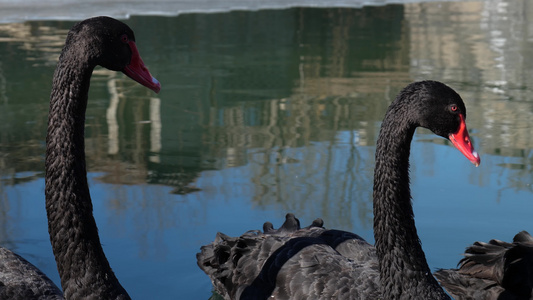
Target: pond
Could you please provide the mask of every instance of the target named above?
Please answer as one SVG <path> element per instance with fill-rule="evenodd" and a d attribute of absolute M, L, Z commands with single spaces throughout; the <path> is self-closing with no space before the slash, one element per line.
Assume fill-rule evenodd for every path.
<path fill-rule="evenodd" d="M 411 147 L 411 186 L 417 228 L 431 269 L 455 267 L 466 245 L 495 238 L 508 241 L 521 230 L 533 230 L 533 96 L 533 29 L 528 23 L 533 17 L 533 6 L 526 0 L 508 1 L 411 3 L 357 8 L 297 8 L 183 14 L 176 16 L 134 16 L 124 21 L 134 29 L 139 50 L 151 73 L 162 83 L 161 93 L 157 95 L 122 75 L 98 67 L 92 78 L 86 121 L 86 143 L 88 174 L 95 215 L 105 253 L 120 282 L 134 299 L 209 299 L 212 287 L 209 278 L 197 267 L 195 254 L 220 231 L 233 237 L 251 229 L 260 229 L 266 220 L 280 226 L 287 212 L 293 212 L 306 225 L 319 216 L 324 219 L 325 227 L 353 231 L 372 243 L 372 182 L 376 139 L 385 110 L 401 89 L 410 82 L 427 79 L 445 82 L 463 97 L 468 111 L 467 124 L 482 163 L 477 169 L 449 143 L 425 130 L 418 130 Z M 59 285 L 59 279 L 49 240 L 44 202 L 44 155 L 48 106 L 52 75 L 67 32 L 75 21 L 48 20 L 0 24 L 0 244 L 15 251 L 39 267 Z"/>

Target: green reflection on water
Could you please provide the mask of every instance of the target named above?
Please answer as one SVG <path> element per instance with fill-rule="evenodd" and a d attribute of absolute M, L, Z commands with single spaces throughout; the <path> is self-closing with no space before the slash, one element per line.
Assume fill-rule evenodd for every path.
<path fill-rule="evenodd" d="M 370 72 L 379 77 L 391 73 L 403 73 L 408 66 L 401 42 L 402 6 L 389 6 L 384 8 L 352 9 L 293 9 L 276 11 L 244 12 L 205 15 L 195 14 L 174 18 L 138 17 L 127 22 L 135 29 L 140 51 L 149 68 L 163 83 L 164 89 L 158 98 L 121 76 L 99 68 L 93 79 L 87 117 L 87 154 L 93 171 L 99 171 L 110 161 L 134 165 L 137 170 L 150 173 L 149 182 L 168 182 L 170 173 L 191 173 L 183 178 L 183 186 L 195 177 L 191 175 L 202 170 L 247 164 L 247 148 L 304 147 L 314 141 L 334 140 L 334 132 L 348 130 L 368 131 L 364 144 L 372 145 L 375 139 L 375 122 L 379 120 L 391 97 L 408 78 L 395 85 L 388 98 L 383 96 L 384 83 L 368 84 L 360 73 Z M 6 26 L 16 33 L 10 42 L 0 44 L 3 54 L 2 64 L 7 96 L 4 100 L 2 146 L 8 148 L 15 144 L 30 149 L 37 163 L 42 155 L 50 77 L 61 46 L 60 41 L 72 22 L 35 22 Z M 28 156 L 25 152 L 13 165 L 17 172 L 29 168 L 33 171 L 41 171 L 39 166 L 24 167 Z"/>

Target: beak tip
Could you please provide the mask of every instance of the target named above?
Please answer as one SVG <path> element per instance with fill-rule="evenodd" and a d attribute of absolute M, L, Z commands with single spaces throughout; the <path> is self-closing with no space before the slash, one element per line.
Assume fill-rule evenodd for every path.
<path fill-rule="evenodd" d="M 153 91 L 157 94 L 159 94 L 159 93 L 161 89 L 161 85 L 159 83 L 154 87 Z"/>
<path fill-rule="evenodd" d="M 151 89 L 157 94 L 159 93 L 161 89 L 161 85 L 159 81 L 154 77 L 152 75 L 152 87 Z"/>
<path fill-rule="evenodd" d="M 473 151 L 472 154 L 474 159 L 473 160 L 474 165 L 477 167 L 480 165 L 480 157 L 478 153 L 476 152 L 478 151 Z"/>

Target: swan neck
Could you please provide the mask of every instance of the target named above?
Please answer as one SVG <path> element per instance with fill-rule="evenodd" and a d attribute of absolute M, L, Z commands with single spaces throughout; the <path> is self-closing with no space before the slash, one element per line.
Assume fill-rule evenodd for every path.
<path fill-rule="evenodd" d="M 382 125 L 376 148 L 376 164 L 374 176 L 374 227 L 375 245 L 378 257 L 382 292 L 384 299 L 396 299 L 415 294 L 425 295 L 426 299 L 449 299 L 433 277 L 428 265 L 417 234 L 411 200 L 409 173 L 409 159 L 411 142 L 416 128 L 416 124 L 411 124 L 407 118 L 402 118 L 402 109 L 391 106 Z"/>
<path fill-rule="evenodd" d="M 89 297 L 97 299 L 130 299 L 118 281 L 110 267 L 102 249 L 95 221 L 92 212 L 92 205 L 87 182 L 84 143 L 85 114 L 91 75 L 94 68 L 87 60 L 74 59 L 74 56 L 64 52 L 61 56 L 54 74 L 53 85 L 51 94 L 47 136 L 46 140 L 47 146 L 45 164 L 45 193 L 49 232 L 52 246 L 61 279 L 62 288 L 66 299 L 79 299 Z"/>

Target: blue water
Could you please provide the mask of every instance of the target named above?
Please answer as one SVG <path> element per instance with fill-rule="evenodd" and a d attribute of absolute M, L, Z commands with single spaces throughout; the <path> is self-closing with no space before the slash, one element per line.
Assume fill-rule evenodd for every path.
<path fill-rule="evenodd" d="M 363 214 L 370 217 L 371 205 L 367 202 L 366 210 L 323 202 L 320 196 L 329 197 L 319 183 L 323 176 L 306 180 L 317 184 L 308 197 L 310 203 L 317 202 L 327 211 L 347 210 L 352 216 L 351 225 L 335 219 L 336 214 L 326 215 L 306 202 L 295 205 L 280 203 L 258 205 L 250 202 L 256 195 L 249 176 L 253 173 L 252 167 L 244 166 L 216 171 L 205 171 L 197 180 L 195 185 L 203 191 L 183 196 L 169 195 L 171 188 L 147 185 L 126 186 L 99 183 L 97 179 L 100 174 L 90 173 L 90 183 L 95 215 L 105 252 L 115 271 L 130 295 L 139 299 L 207 299 L 210 293 L 210 282 L 196 265 L 194 257 L 200 246 L 212 240 L 217 230 L 232 235 L 239 235 L 248 229 L 259 229 L 266 219 L 281 224 L 285 212 L 291 211 L 300 215 L 303 224 L 309 224 L 314 217 L 324 217 L 326 225 L 356 232 L 373 243 L 371 223 L 367 220 L 361 220 L 356 216 Z M 412 155 L 412 187 L 417 228 L 431 268 L 450 268 L 456 265 L 465 246 L 476 240 L 487 241 L 492 238 L 508 240 L 520 230 L 531 228 L 532 195 L 530 191 L 517 191 L 506 187 L 499 174 L 489 175 L 485 184 L 471 182 L 482 175 L 488 162 L 503 163 L 504 158 L 488 155 L 482 156 L 483 164 L 477 169 L 450 146 L 428 144 L 417 139 L 414 143 Z M 50 246 L 47 237 L 46 217 L 43 207 L 44 180 L 40 179 L 32 182 L 4 188 L 3 194 L 12 205 L 8 218 L 16 221 L 10 227 L 20 254 L 39 266 L 44 272 L 59 283 Z M 128 201 L 114 205 L 118 197 Z M 363 194 L 372 192 L 369 184 Z M 313 145 L 319 149 L 328 145 Z M 289 167 L 284 173 L 292 173 Z M 282 186 L 282 190 L 294 187 Z M 328 191 L 334 195 L 340 191 Z"/>

